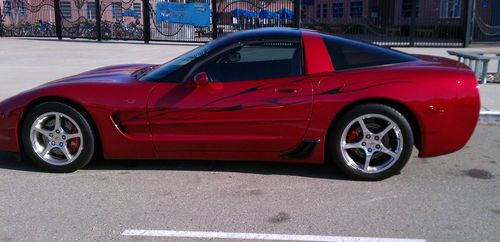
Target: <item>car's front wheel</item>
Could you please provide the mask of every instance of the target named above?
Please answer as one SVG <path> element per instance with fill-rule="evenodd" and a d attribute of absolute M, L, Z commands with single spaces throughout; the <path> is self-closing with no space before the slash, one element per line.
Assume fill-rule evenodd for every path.
<path fill-rule="evenodd" d="M 24 119 L 21 136 L 23 148 L 26 156 L 37 165 L 46 170 L 52 172 L 72 172 L 88 164 L 93 157 L 95 148 L 95 138 L 88 122 L 82 114 L 72 107 L 62 103 L 54 102 L 47 102 L 36 106 L 28 113 Z"/>
<path fill-rule="evenodd" d="M 336 123 L 331 131 L 329 138 L 329 157 L 331 162 L 344 173 L 357 179 L 368 180 L 381 180 L 398 173 L 404 166 L 410 158 L 413 146 L 413 134 L 409 123 L 403 115 L 393 108 L 385 105 L 377 104 L 364 104 L 353 108 L 344 114 Z"/>

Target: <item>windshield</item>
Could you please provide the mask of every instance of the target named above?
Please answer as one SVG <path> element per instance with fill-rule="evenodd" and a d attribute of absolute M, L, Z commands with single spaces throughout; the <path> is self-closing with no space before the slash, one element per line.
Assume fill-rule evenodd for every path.
<path fill-rule="evenodd" d="M 143 73 L 136 78 L 145 81 L 155 82 L 164 81 L 170 81 L 168 80 L 163 80 L 166 76 L 174 72 L 191 63 L 195 60 L 202 56 L 203 56 L 213 49 L 213 45 L 209 43 L 201 46 L 190 51 L 189 52 L 163 64 L 150 69 Z M 180 81 L 178 80 L 169 80 L 172 81 Z"/>

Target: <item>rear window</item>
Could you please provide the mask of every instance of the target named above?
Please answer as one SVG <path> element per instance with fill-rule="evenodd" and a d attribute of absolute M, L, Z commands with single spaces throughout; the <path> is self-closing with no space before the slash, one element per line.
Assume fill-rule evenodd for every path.
<path fill-rule="evenodd" d="M 342 70 L 383 65 L 390 64 L 400 63 L 418 60 L 417 58 L 400 52 L 373 45 L 341 38 L 329 35 L 323 34 L 322 37 L 325 43 L 335 70 Z"/>

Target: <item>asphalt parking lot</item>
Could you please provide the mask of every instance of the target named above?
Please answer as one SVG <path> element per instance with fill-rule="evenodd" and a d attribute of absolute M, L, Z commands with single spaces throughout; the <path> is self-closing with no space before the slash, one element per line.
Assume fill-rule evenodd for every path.
<path fill-rule="evenodd" d="M 40 172 L 29 163 L 17 161 L 5 153 L 0 153 L 0 241 L 139 240 L 169 240 L 173 238 L 124 236 L 123 232 L 128 229 L 194 231 L 351 236 L 361 237 L 416 238 L 431 241 L 496 241 L 500 236 L 498 225 L 500 221 L 500 126 L 482 125 L 477 127 L 473 138 L 463 150 L 450 155 L 427 159 L 412 158 L 402 174 L 380 182 L 359 182 L 347 180 L 342 176 L 321 166 L 259 163 L 187 161 L 94 161 L 86 168 L 70 174 L 52 174 Z"/>
<path fill-rule="evenodd" d="M 422 159 L 416 157 L 416 152 L 401 174 L 380 182 L 364 182 L 352 181 L 323 166 L 271 163 L 203 161 L 123 161 L 95 160 L 86 168 L 70 174 L 54 174 L 41 172 L 28 162 L 15 160 L 10 154 L 0 152 L 0 241 L 108 241 L 125 240 L 196 241 L 202 238 L 184 238 L 159 236 L 169 234 L 186 235 L 194 231 L 201 231 L 197 235 L 209 237 L 206 241 L 220 241 L 213 232 L 233 236 L 229 241 L 272 234 L 281 239 L 332 238 L 326 236 L 344 236 L 376 238 L 420 239 L 430 241 L 498 241 L 500 218 L 500 125 L 479 125 L 466 147 L 459 152 L 441 157 Z M 194 47 L 190 46 L 173 47 L 157 45 L 113 44 L 98 44 L 40 41 L 35 44 L 29 41 L 19 44 L 10 40 L 0 39 L 0 85 L 0 99 L 49 80 L 108 64 L 136 62 L 160 62 Z M 144 230 L 160 237 L 132 236 L 137 230 Z M 284 235 L 306 235 L 311 237 L 288 237 Z"/>

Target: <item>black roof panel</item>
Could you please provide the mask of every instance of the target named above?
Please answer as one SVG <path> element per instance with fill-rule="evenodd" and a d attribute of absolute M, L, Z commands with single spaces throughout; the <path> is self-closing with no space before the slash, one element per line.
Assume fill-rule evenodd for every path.
<path fill-rule="evenodd" d="M 300 29 L 295 28 L 273 27 L 267 28 L 262 28 L 233 33 L 229 34 L 224 37 L 224 42 L 247 41 L 251 40 L 280 39 L 288 39 L 294 41 L 300 41 L 301 35 Z"/>

